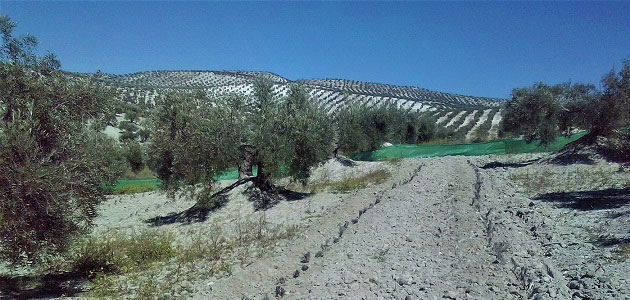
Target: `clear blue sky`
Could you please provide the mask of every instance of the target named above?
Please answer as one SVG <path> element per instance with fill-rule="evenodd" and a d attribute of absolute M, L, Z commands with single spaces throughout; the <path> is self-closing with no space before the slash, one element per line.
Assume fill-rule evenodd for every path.
<path fill-rule="evenodd" d="M 64 70 L 84 72 L 102 71 L 117 74 L 153 70 L 174 70 L 179 69 L 272 71 L 290 79 L 338 78 L 423 87 L 433 90 L 470 95 L 507 98 L 513 88 L 541 81 L 552 83 L 565 81 L 599 83 L 603 74 L 630 57 L 630 2 L 552 3 L 356 3 L 305 3 L 127 2 L 10 2 L 0 0 L 0 13 L 8 15 L 18 23 L 18 33 L 31 33 L 40 39 L 40 50 L 56 53 Z"/>

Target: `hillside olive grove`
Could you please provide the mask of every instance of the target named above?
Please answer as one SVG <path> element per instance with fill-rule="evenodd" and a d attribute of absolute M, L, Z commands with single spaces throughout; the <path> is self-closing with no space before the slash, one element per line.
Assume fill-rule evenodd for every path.
<path fill-rule="evenodd" d="M 38 41 L 32 36 L 13 37 L 14 24 L 8 17 L 1 17 L 0 24 L 2 39 L 0 70 L 1 109 L 0 152 L 0 256 L 14 263 L 32 262 L 45 257 L 49 253 L 65 252 L 73 237 L 89 229 L 98 204 L 104 200 L 110 186 L 127 170 L 138 172 L 147 164 L 162 181 L 162 188 L 172 196 L 178 191 L 197 200 L 198 206 L 212 208 L 222 204 L 214 185 L 216 176 L 228 169 L 240 166 L 243 177 L 240 183 L 252 181 L 255 187 L 264 192 L 275 192 L 274 177 L 287 176 L 298 182 L 305 183 L 312 167 L 333 156 L 335 145 L 345 154 L 378 148 L 384 141 L 401 142 L 415 142 L 423 139 L 431 131 L 430 122 L 389 105 L 373 108 L 357 107 L 359 113 L 340 114 L 335 120 L 299 85 L 292 86 L 287 97 L 277 99 L 271 94 L 272 83 L 264 79 L 257 80 L 254 97 L 248 98 L 236 95 L 213 97 L 200 93 L 171 93 L 163 95 L 150 105 L 118 102 L 113 92 L 85 78 L 68 77 L 60 68 L 60 63 L 52 56 L 38 57 L 33 53 Z M 101 132 L 105 126 L 114 122 L 116 112 L 125 114 L 120 127 L 123 132 L 119 141 L 113 140 Z M 251 177 L 253 168 L 257 168 L 257 176 Z"/>
<path fill-rule="evenodd" d="M 181 195 L 196 200 L 195 209 L 211 210 L 225 204 L 224 192 L 238 185 L 251 182 L 257 196 L 267 201 L 282 190 L 276 179 L 283 177 L 302 184 L 307 183 L 312 168 L 333 157 L 377 149 L 386 142 L 414 144 L 436 140 L 461 141 L 474 124 L 464 124 L 463 117 L 448 126 L 437 126 L 435 116 L 402 108 L 390 102 L 369 106 L 351 101 L 332 114 L 301 85 L 292 83 L 286 96 L 273 95 L 273 82 L 262 77 L 255 80 L 253 96 L 235 94 L 211 95 L 201 92 L 172 92 L 159 95 L 153 103 L 132 103 L 87 77 L 72 77 L 61 71 L 59 62 L 51 54 L 40 58 L 33 53 L 38 41 L 32 36 L 14 37 L 15 24 L 7 17 L 0 17 L 2 44 L 0 48 L 0 221 L 0 257 L 16 264 L 41 260 L 49 253 L 63 253 L 75 237 L 89 230 L 98 204 L 104 200 L 109 190 L 125 171 L 138 172 L 147 167 L 162 181 L 162 190 L 171 196 Z M 550 86 L 541 83 L 514 90 L 512 99 L 506 106 L 503 130 L 505 134 L 522 135 L 528 142 L 538 138 L 544 146 L 559 135 L 582 129 L 590 130 L 591 135 L 613 138 L 616 152 L 628 158 L 630 107 L 630 63 L 625 63 L 620 71 L 606 74 L 601 90 L 589 85 L 565 84 Z M 228 169 L 239 170 L 239 180 L 222 191 L 217 187 L 216 178 Z M 106 126 L 115 123 L 123 132 L 116 141 L 102 133 Z M 487 134 L 490 124 L 490 117 L 482 128 Z M 116 115 L 122 115 L 124 119 L 117 122 Z"/>

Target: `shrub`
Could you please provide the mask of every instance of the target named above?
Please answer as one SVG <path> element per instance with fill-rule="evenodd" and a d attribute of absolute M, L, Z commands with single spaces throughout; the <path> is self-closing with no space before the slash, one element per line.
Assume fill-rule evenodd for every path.
<path fill-rule="evenodd" d="M 567 83 L 549 86 L 539 82 L 533 86 L 514 90 L 512 99 L 506 107 L 502 123 L 501 134 L 510 133 L 524 136 L 525 140 L 529 142 L 539 138 L 542 145 L 547 145 L 552 142 L 559 133 L 570 134 L 573 129 L 585 129 L 589 131 L 591 136 L 609 136 L 614 135 L 616 130 L 630 126 L 630 62 L 624 62 L 622 69 L 618 72 L 611 71 L 602 79 L 603 91 L 598 91 L 593 85 L 573 84 Z"/>
<path fill-rule="evenodd" d="M 71 255 L 72 265 L 72 269 L 87 277 L 91 278 L 97 275 L 97 273 L 109 273 L 128 272 L 148 267 L 152 263 L 169 259 L 177 254 L 173 245 L 174 238 L 171 234 L 160 231 L 143 231 L 143 232 L 127 235 L 121 232 L 112 233 L 97 237 L 91 236 L 78 240 L 73 247 Z"/>

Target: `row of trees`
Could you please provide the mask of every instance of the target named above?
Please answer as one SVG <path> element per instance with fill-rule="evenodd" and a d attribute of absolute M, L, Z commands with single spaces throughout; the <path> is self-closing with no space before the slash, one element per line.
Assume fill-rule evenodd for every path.
<path fill-rule="evenodd" d="M 432 139 L 436 135 L 435 120 L 414 112 L 404 110 L 391 103 L 372 107 L 351 103 L 333 117 L 299 85 L 292 86 L 289 95 L 282 99 L 274 99 L 272 92 L 273 83 L 263 78 L 255 82 L 255 96 L 248 98 L 231 95 L 209 98 L 203 93 L 190 94 L 172 93 L 160 96 L 150 111 L 132 103 L 114 100 L 114 94 L 96 84 L 89 78 L 69 78 L 60 69 L 60 63 L 51 55 L 39 58 L 33 53 L 38 41 L 32 36 L 14 37 L 15 24 L 7 17 L 0 17 L 2 44 L 0 48 L 0 228 L 0 257 L 15 262 L 34 261 L 41 253 L 64 252 L 73 236 L 90 228 L 97 204 L 104 200 L 106 191 L 128 168 L 136 172 L 148 165 L 162 181 L 164 189 L 171 195 L 181 190 L 196 199 L 199 207 L 210 209 L 221 203 L 213 190 L 215 178 L 223 171 L 238 166 L 240 179 L 236 184 L 252 181 L 254 187 L 265 193 L 274 192 L 273 176 L 282 173 L 299 182 L 306 182 L 312 167 L 340 152 L 345 154 L 376 149 L 385 142 L 400 143 L 417 143 Z M 113 125 L 116 113 L 125 113 L 120 141 L 115 141 L 101 133 L 106 125 Z M 255 166 L 258 175 L 251 176 Z"/>
<path fill-rule="evenodd" d="M 528 141 L 539 139 L 542 145 L 547 145 L 555 140 L 558 135 L 562 134 L 569 135 L 574 129 L 589 130 L 589 137 L 600 136 L 616 136 L 628 141 L 628 135 L 619 129 L 630 127 L 630 62 L 624 62 L 621 70 L 617 72 L 613 70 L 603 77 L 601 90 L 592 85 L 564 83 L 551 86 L 543 83 L 538 83 L 531 86 L 513 90 L 512 99 L 507 105 L 505 110 L 502 129 L 506 134 L 521 135 Z"/>
<path fill-rule="evenodd" d="M 384 142 L 413 144 L 425 142 L 433 139 L 436 135 L 435 119 L 417 112 L 404 110 L 391 102 L 371 107 L 361 104 L 350 102 L 338 111 L 335 117 L 338 135 L 337 150 L 345 154 L 374 150 L 382 146 Z"/>

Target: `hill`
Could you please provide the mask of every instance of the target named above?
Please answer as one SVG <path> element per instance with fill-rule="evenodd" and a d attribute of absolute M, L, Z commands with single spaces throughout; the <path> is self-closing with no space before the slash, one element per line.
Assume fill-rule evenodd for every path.
<path fill-rule="evenodd" d="M 246 96 L 253 95 L 253 81 L 258 77 L 265 77 L 274 81 L 274 96 L 279 97 L 286 96 L 292 83 L 299 83 L 308 88 L 312 96 L 322 102 L 332 114 L 350 100 L 372 106 L 389 100 L 402 107 L 428 114 L 435 118 L 438 125 L 456 131 L 468 141 L 476 139 L 484 140 L 496 138 L 499 124 L 502 118 L 502 107 L 505 101 L 501 99 L 469 96 L 432 91 L 423 88 L 337 79 L 316 79 L 292 81 L 271 72 L 218 71 L 151 71 L 119 75 L 98 73 L 94 74 L 69 73 L 74 76 L 94 76 L 99 83 L 113 88 L 120 93 L 121 100 L 134 103 L 152 103 L 157 96 L 169 91 L 193 91 L 200 90 L 210 95 L 216 95 L 234 93 Z"/>

